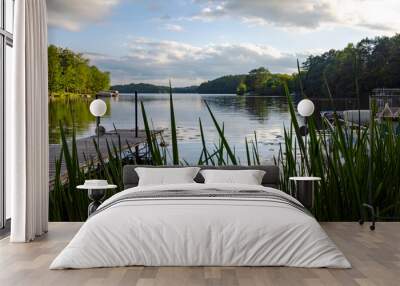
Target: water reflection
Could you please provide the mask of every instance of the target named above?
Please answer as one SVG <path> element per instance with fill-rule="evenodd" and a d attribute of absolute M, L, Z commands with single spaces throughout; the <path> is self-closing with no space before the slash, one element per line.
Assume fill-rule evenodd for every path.
<path fill-rule="evenodd" d="M 88 131 L 92 129 L 93 126 L 95 126 L 95 117 L 90 113 L 89 109 L 90 101 L 86 99 L 76 100 L 72 101 L 66 100 L 57 100 L 49 102 L 49 137 L 50 143 L 60 143 L 60 130 L 59 126 L 61 121 L 66 132 L 67 137 L 72 137 L 72 130 L 74 126 L 79 138 L 87 135 Z M 106 101 L 107 107 L 107 111 L 106 116 L 110 115 L 111 104 L 109 100 Z"/>
<path fill-rule="evenodd" d="M 255 130 L 260 143 L 260 151 L 264 161 L 271 160 L 273 156 L 277 154 L 283 134 L 283 126 L 289 124 L 290 117 L 286 98 L 278 97 L 250 97 L 231 95 L 209 95 L 187 94 L 175 94 L 174 99 L 174 105 L 178 130 L 178 138 L 180 146 L 181 157 L 194 164 L 200 156 L 201 146 L 198 121 L 201 117 L 206 138 L 207 144 L 211 147 L 218 142 L 218 135 L 205 105 L 205 100 L 209 104 L 219 122 L 225 122 L 225 133 L 228 140 L 244 163 L 245 153 L 244 136 L 252 137 Z M 59 120 L 64 120 L 70 131 L 74 121 L 78 137 L 88 136 L 93 134 L 95 126 L 95 119 L 89 112 L 89 101 L 78 101 L 67 103 L 54 102 L 50 104 L 50 143 L 59 142 L 59 135 L 58 124 Z M 132 95 L 122 95 L 117 99 L 106 99 L 108 111 L 101 123 L 110 131 L 113 127 L 113 123 L 119 128 L 134 128 L 134 99 Z M 143 101 L 149 118 L 155 128 L 169 128 L 170 121 L 169 106 L 169 98 L 167 94 L 144 94 L 139 96 L 139 100 Z M 143 128 L 142 116 L 139 107 L 139 127 Z M 168 141 L 169 135 L 167 131 L 165 136 Z"/>

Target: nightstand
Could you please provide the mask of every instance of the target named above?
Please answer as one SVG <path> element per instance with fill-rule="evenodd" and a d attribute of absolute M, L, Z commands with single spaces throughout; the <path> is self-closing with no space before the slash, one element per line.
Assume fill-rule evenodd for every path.
<path fill-rule="evenodd" d="M 294 181 L 296 184 L 295 194 L 291 194 L 299 201 L 308 209 L 312 208 L 314 204 L 314 183 L 319 181 L 322 179 L 319 177 L 309 177 L 303 176 L 305 177 L 290 177 L 289 180 Z"/>
<path fill-rule="evenodd" d="M 118 187 L 115 185 L 107 185 L 109 184 L 103 185 L 92 185 L 85 183 L 85 185 L 80 185 L 76 188 L 80 190 L 84 189 L 88 191 L 88 196 L 92 202 L 89 204 L 88 209 L 88 217 L 97 210 L 97 208 L 101 205 L 102 201 L 103 200 L 107 189 L 115 189 Z"/>

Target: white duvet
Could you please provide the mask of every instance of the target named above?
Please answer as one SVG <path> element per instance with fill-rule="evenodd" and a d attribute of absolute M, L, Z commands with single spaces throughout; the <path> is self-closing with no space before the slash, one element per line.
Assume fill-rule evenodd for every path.
<path fill-rule="evenodd" d="M 88 219 L 68 245 L 51 264 L 50 269 L 108 267 L 135 265 L 156 266 L 280 266 L 350 268 L 350 264 L 313 217 L 289 205 L 254 199 L 212 198 L 158 199 L 140 200 L 142 201 L 125 201 L 114 205 Z M 115 195 L 102 204 L 107 204 L 130 192 L 136 192 L 162 190 L 202 190 L 209 188 L 232 190 L 252 189 L 263 190 L 283 195 L 295 201 L 293 198 L 276 189 L 262 187 L 233 184 L 198 184 L 141 187 L 131 188 Z"/>

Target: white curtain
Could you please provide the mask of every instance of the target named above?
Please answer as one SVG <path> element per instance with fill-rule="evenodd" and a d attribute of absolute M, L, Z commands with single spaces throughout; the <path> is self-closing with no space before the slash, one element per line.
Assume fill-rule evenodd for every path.
<path fill-rule="evenodd" d="M 47 23 L 46 0 L 16 0 L 15 5 L 14 72 L 14 94 L 11 98 L 7 98 L 6 126 L 6 164 L 7 168 L 6 179 L 6 187 L 11 188 L 11 233 L 10 242 L 27 242 L 47 232 L 48 227 L 48 108 Z"/>

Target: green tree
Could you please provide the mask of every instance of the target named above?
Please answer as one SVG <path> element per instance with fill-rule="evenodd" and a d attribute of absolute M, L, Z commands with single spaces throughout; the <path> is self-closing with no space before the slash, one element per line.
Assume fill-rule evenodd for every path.
<path fill-rule="evenodd" d="M 246 93 L 247 92 L 247 88 L 246 84 L 242 81 L 237 88 L 237 94 L 242 95 Z"/>
<path fill-rule="evenodd" d="M 271 76 L 271 74 L 269 70 L 263 67 L 259 67 L 261 68 L 255 69 L 250 71 L 246 78 L 245 83 L 248 88 L 248 91 L 253 93 L 260 94 L 262 93 L 266 83 Z"/>
<path fill-rule="evenodd" d="M 369 96 L 374 88 L 400 88 L 400 35 L 398 34 L 392 37 L 378 37 L 371 39 L 367 38 L 354 45 L 350 44 L 341 50 L 332 50 L 317 56 L 309 56 L 302 66 L 302 75 L 303 83 L 307 96 L 316 98 L 321 97 L 327 97 L 323 76 L 325 74 L 329 84 L 333 96 L 339 98 L 356 98 L 355 87 L 356 77 L 358 82 L 361 100 L 361 108 L 368 108 Z"/>
<path fill-rule="evenodd" d="M 99 91 L 109 89 L 110 81 L 110 74 L 107 72 L 103 72 L 94 66 L 90 66 L 90 63 L 88 59 L 84 58 L 82 54 L 76 53 L 68 49 L 59 48 L 51 44 L 48 48 L 49 78 L 49 88 L 50 94 L 57 92 L 83 94 L 88 93 L 93 94 Z"/>
<path fill-rule="evenodd" d="M 283 83 L 286 83 L 288 86 L 290 91 L 293 91 L 294 87 L 294 78 L 292 75 L 282 74 L 272 74 L 267 68 L 261 67 L 257 69 L 251 70 L 244 80 L 244 84 L 246 87 L 246 91 L 254 94 L 261 95 L 270 96 L 283 95 Z"/>
<path fill-rule="evenodd" d="M 219 94 L 217 93 L 226 94 L 235 94 L 237 90 L 238 85 L 244 80 L 245 76 L 246 75 L 228 75 L 226 76 L 220 77 L 216 79 L 202 83 L 198 88 L 198 92 L 201 93 L 206 93 L 210 94 L 212 93 Z"/>
<path fill-rule="evenodd" d="M 62 69 L 60 61 L 59 53 L 59 49 L 55 46 L 54 45 L 50 45 L 48 49 L 48 73 L 49 91 L 50 95 L 61 90 L 62 86 Z"/>

